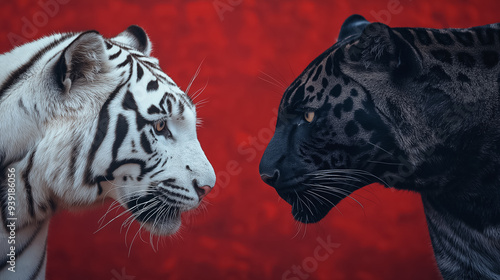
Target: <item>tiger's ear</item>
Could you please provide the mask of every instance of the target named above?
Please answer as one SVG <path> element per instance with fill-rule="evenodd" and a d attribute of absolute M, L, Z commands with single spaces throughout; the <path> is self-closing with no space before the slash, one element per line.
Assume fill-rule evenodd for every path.
<path fill-rule="evenodd" d="M 356 69 L 360 71 L 366 71 L 389 72 L 395 78 L 401 78 L 410 77 L 418 74 L 422 69 L 422 62 L 420 57 L 414 48 L 405 40 L 393 32 L 391 28 L 384 24 L 380 23 L 371 23 L 366 25 L 358 40 L 345 46 L 347 58 L 353 65 L 357 65 Z"/>
<path fill-rule="evenodd" d="M 114 38 L 112 39 L 115 41 L 121 43 L 125 45 L 130 46 L 146 55 L 146 56 L 150 56 L 152 50 L 152 46 L 148 36 L 144 30 L 140 27 L 135 25 L 131 25 L 124 31 Z"/>
<path fill-rule="evenodd" d="M 352 14 L 354 15 L 349 16 L 344 22 L 341 27 L 338 38 L 338 42 L 345 40 L 347 38 L 352 37 L 356 37 L 362 34 L 363 31 L 368 24 L 370 24 L 363 16 L 356 14 Z"/>
<path fill-rule="evenodd" d="M 63 92 L 68 93 L 70 89 L 76 86 L 94 81 L 99 73 L 103 71 L 104 65 L 106 58 L 104 41 L 101 35 L 95 31 L 89 31 L 81 34 L 67 47 L 63 51 L 55 67 L 55 74 L 57 81 Z"/>

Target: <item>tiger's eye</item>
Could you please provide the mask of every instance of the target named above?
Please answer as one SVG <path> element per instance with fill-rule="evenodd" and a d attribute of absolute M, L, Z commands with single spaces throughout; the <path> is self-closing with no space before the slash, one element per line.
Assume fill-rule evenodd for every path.
<path fill-rule="evenodd" d="M 156 122 L 155 127 L 156 132 L 161 132 L 165 129 L 166 125 L 166 122 L 164 120 Z"/>
<path fill-rule="evenodd" d="M 314 120 L 315 114 L 314 112 L 306 112 L 304 115 L 304 119 L 308 122 L 310 123 Z"/>

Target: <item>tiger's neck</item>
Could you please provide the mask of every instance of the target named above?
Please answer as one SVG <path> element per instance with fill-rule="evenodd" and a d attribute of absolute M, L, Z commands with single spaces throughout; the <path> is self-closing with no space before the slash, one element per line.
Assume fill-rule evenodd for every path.
<path fill-rule="evenodd" d="M 81 186 L 82 179 L 77 178 L 73 181 L 65 179 L 62 164 L 56 162 L 57 158 L 37 155 L 37 146 L 21 160 L 12 164 L 0 172 L 0 200 L 2 225 L 0 227 L 0 279 L 45 279 L 46 248 L 49 222 L 54 213 L 60 208 L 75 209 L 75 205 L 85 206 L 95 203 L 100 194 L 97 186 Z M 62 147 L 60 153 L 66 149 L 73 150 L 72 145 L 69 143 Z M 74 169 L 80 174 L 84 174 L 82 170 L 86 166 L 82 165 Z M 54 168 L 46 170 L 49 165 Z"/>
<path fill-rule="evenodd" d="M 46 252 L 49 223 L 49 219 L 36 224 L 30 224 L 24 227 L 18 227 L 15 220 L 9 221 L 0 231 L 0 235 L 1 239 L 0 246 L 2 254 L 0 257 L 0 279 L 45 279 L 45 274 L 47 258 Z"/>
<path fill-rule="evenodd" d="M 1 204 L 2 208 L 2 226 L 0 226 L 0 279 L 45 279 L 46 257 L 46 248 L 49 223 L 50 219 L 56 207 L 44 207 L 45 211 L 39 209 L 35 209 L 35 205 L 46 205 L 46 201 L 37 195 L 28 179 L 29 168 L 21 162 L 13 165 L 0 172 L 0 190 L 2 194 Z"/>

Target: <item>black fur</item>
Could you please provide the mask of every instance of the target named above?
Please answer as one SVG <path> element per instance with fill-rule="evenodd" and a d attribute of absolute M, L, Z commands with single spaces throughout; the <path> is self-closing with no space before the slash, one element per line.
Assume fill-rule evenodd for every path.
<path fill-rule="evenodd" d="M 292 205 L 292 214 L 296 220 L 307 223 L 320 221 L 334 205 L 357 189 L 375 181 L 387 186 L 419 192 L 422 197 L 437 261 L 444 279 L 500 279 L 500 64 L 500 25 L 496 24 L 468 29 L 391 28 L 381 23 L 368 23 L 363 17 L 356 15 L 347 19 L 340 32 L 339 41 L 313 61 L 285 92 L 281 101 L 275 133 L 264 154 L 260 164 L 260 172 L 264 181 L 275 188 L 280 196 Z M 310 124 L 303 116 L 308 112 L 316 113 Z"/>

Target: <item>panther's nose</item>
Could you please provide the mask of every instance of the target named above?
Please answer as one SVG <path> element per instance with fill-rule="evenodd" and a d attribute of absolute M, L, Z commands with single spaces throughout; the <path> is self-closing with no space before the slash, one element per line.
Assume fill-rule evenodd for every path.
<path fill-rule="evenodd" d="M 193 180 L 193 186 L 198 196 L 200 201 L 211 191 L 212 187 L 208 186 L 209 185 L 202 186 L 198 186 L 198 184 L 197 180 Z"/>
<path fill-rule="evenodd" d="M 262 174 L 260 175 L 262 180 L 267 184 L 273 187 L 279 178 L 280 174 L 278 170 L 274 170 L 274 172 L 272 176 L 271 176 L 267 174 Z"/>

